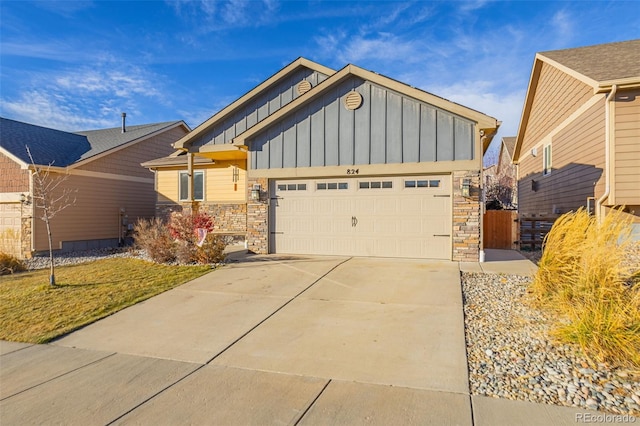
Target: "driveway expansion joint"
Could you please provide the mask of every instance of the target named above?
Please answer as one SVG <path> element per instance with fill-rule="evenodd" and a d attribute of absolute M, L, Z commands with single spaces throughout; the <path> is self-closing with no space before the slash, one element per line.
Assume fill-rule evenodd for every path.
<path fill-rule="evenodd" d="M 328 271 L 319 277 L 305 288 L 291 298 L 278 308 L 232 342 L 207 361 L 204 364 L 209 364 L 232 347 L 241 340 L 265 322 L 271 318 L 285 307 L 319 282 L 329 274 L 345 263 L 353 258 L 349 257 L 334 266 Z"/>

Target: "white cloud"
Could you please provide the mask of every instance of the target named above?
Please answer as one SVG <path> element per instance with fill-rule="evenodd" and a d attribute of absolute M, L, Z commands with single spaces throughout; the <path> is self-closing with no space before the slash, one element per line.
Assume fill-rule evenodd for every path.
<path fill-rule="evenodd" d="M 362 35 L 350 36 L 344 32 L 329 31 L 326 35 L 316 37 L 315 40 L 323 56 L 336 59 L 342 63 L 359 63 L 371 61 L 391 61 L 398 60 L 404 62 L 418 62 L 421 57 L 421 42 L 416 40 L 405 40 L 391 33 L 380 32 L 369 36 Z"/>
<path fill-rule="evenodd" d="M 198 32 L 212 32 L 231 28 L 254 27 L 266 24 L 276 18 L 274 14 L 278 7 L 278 3 L 274 0 L 202 0 L 196 1 L 179 0 L 166 2 L 173 7 L 179 17 L 195 25 Z"/>
<path fill-rule="evenodd" d="M 1 112 L 3 116 L 9 116 L 18 120 L 62 130 L 76 130 L 117 126 L 120 112 L 125 111 L 132 116 L 140 115 L 148 102 L 165 105 L 171 104 L 164 94 L 162 78 L 138 67 L 108 63 L 88 68 L 60 71 L 48 71 L 33 75 L 21 85 L 21 89 L 11 96 L 3 94 Z"/>

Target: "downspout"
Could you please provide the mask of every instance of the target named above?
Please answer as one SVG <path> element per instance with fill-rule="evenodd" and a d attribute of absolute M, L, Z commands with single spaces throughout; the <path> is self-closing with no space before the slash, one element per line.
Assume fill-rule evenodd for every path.
<path fill-rule="evenodd" d="M 611 138 L 612 121 L 610 115 L 611 111 L 610 104 L 612 100 L 614 100 L 617 90 L 617 85 L 613 84 L 609 94 L 606 98 L 605 105 L 605 193 L 596 201 L 595 212 L 598 223 L 601 223 L 602 219 L 602 215 L 601 210 L 603 202 L 610 196 L 610 160 Z"/>

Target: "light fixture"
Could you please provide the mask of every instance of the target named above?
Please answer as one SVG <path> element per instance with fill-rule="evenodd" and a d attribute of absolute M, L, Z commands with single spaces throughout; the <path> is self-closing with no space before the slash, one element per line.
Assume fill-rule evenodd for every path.
<path fill-rule="evenodd" d="M 461 193 L 463 197 L 469 197 L 470 193 L 471 179 L 465 179 L 467 178 L 461 180 Z"/>
<path fill-rule="evenodd" d="M 257 201 L 260 199 L 261 185 L 259 184 L 254 184 L 252 189 L 251 192 L 251 199 L 255 201 Z"/>

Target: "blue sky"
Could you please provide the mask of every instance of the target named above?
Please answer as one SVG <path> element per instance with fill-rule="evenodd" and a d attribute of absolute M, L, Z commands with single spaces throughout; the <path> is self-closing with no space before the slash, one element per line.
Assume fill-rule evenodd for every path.
<path fill-rule="evenodd" d="M 504 121 L 498 138 L 516 133 L 535 52 L 640 38 L 640 6 L 632 1 L 512 1 L 395 2 L 238 0 L 224 1 L 32 1 L 0 1 L 0 116 L 63 130 L 80 130 L 120 126 L 120 112 L 126 111 L 129 125 L 183 119 L 193 128 L 301 55 L 337 70 L 350 62 L 470 107 Z"/>

